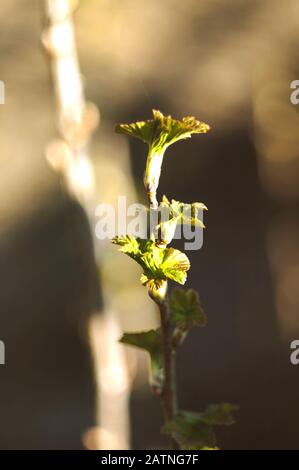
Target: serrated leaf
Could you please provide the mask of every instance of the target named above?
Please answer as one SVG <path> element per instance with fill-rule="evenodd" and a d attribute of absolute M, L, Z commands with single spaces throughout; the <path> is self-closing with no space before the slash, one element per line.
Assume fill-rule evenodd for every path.
<path fill-rule="evenodd" d="M 157 110 L 153 110 L 153 119 L 127 124 L 121 124 L 116 126 L 116 132 L 126 134 L 140 139 L 151 147 L 151 149 L 157 152 L 160 152 L 166 149 L 166 147 L 179 140 L 189 138 L 193 134 L 206 133 L 211 128 L 206 124 L 197 120 L 191 116 L 184 117 L 182 120 L 173 119 L 170 115 L 164 117 L 163 113 Z"/>
<path fill-rule="evenodd" d="M 151 367 L 150 382 L 153 387 L 157 389 L 161 388 L 163 381 L 163 365 L 162 345 L 161 334 L 160 330 L 152 330 L 147 331 L 134 333 L 125 333 L 120 340 L 121 343 L 139 348 L 144 350 L 148 352 L 150 356 L 151 363 Z"/>
<path fill-rule="evenodd" d="M 162 264 L 161 263 L 161 268 L 165 276 L 179 283 L 180 284 L 184 284 L 187 276 L 187 272 L 190 268 L 190 264 L 189 260 L 185 254 L 176 249 L 172 248 L 164 248 L 165 252 Z"/>
<path fill-rule="evenodd" d="M 174 288 L 171 295 L 170 300 L 170 308 L 171 318 L 176 327 L 181 330 L 185 331 L 195 326 L 205 326 L 207 322 L 206 316 L 202 308 L 199 298 L 198 294 L 194 289 L 185 290 L 178 288 Z"/>
<path fill-rule="evenodd" d="M 135 237 L 127 235 L 128 236 L 116 237 L 111 242 L 120 246 L 120 251 L 132 257 L 137 257 L 140 255 L 141 251 L 141 243 Z"/>
<path fill-rule="evenodd" d="M 214 425 L 230 425 L 234 423 L 234 419 L 231 413 L 239 409 L 234 405 L 223 403 L 225 404 L 211 405 L 202 413 L 195 413 L 187 411 L 179 412 L 173 420 L 166 423 L 162 429 L 162 432 L 171 436 L 178 442 L 183 450 L 205 450 L 207 449 L 216 450 L 216 437 L 214 431 Z"/>
<path fill-rule="evenodd" d="M 182 450 L 201 450 L 207 447 L 212 448 L 216 447 L 216 437 L 212 426 L 202 422 L 195 413 L 187 412 L 180 412 L 173 420 L 166 423 L 162 429 L 162 433 L 169 435 L 179 444 Z"/>
<path fill-rule="evenodd" d="M 124 134 L 138 138 L 149 145 L 154 131 L 154 121 L 152 120 L 147 121 L 139 121 L 134 123 L 126 124 L 118 124 L 115 129 L 116 132 Z"/>
<path fill-rule="evenodd" d="M 213 425 L 231 425 L 235 423 L 235 419 L 233 413 L 238 410 L 238 406 L 228 403 L 222 403 L 220 404 L 215 404 L 209 405 L 206 409 L 201 415 L 202 420 L 208 424 Z"/>
<path fill-rule="evenodd" d="M 139 263 L 143 269 L 143 274 L 140 281 L 145 285 L 150 281 L 154 280 L 157 284 L 160 288 L 160 281 L 169 278 L 181 284 L 185 283 L 188 271 L 190 267 L 190 262 L 185 254 L 176 249 L 157 246 L 154 240 L 145 240 L 129 236 L 122 237 L 117 237 L 112 240 L 113 243 L 119 245 L 121 251 L 129 256 Z"/>

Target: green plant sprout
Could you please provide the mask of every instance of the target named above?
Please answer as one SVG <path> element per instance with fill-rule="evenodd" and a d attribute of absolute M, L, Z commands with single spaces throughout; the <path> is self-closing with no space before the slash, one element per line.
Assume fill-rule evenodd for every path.
<path fill-rule="evenodd" d="M 208 209 L 201 203 L 185 204 L 174 200 L 170 202 L 164 195 L 159 208 L 168 209 L 169 217 L 165 222 L 160 218 L 155 231 L 150 232 L 147 240 L 128 235 L 113 238 L 112 242 L 120 246 L 120 251 L 134 259 L 142 268 L 141 282 L 147 289 L 149 295 L 159 307 L 161 328 L 154 330 L 130 333 L 125 333 L 120 341 L 125 344 L 140 348 L 148 352 L 151 360 L 150 377 L 150 384 L 154 393 L 160 398 L 164 413 L 164 424 L 161 431 L 170 437 L 172 449 L 192 450 L 217 449 L 214 425 L 231 425 L 234 421 L 232 412 L 236 410 L 236 406 L 226 403 L 208 406 L 204 412 L 196 413 L 178 410 L 175 371 L 175 356 L 177 348 L 181 345 L 191 328 L 206 326 L 207 319 L 201 305 L 198 293 L 192 289 L 173 288 L 170 298 L 168 296 L 168 281 L 172 280 L 181 285 L 185 284 L 190 264 L 189 260 L 183 252 L 168 246 L 173 239 L 177 225 L 189 224 L 193 227 L 205 227 L 198 217 L 199 210 Z M 188 138 L 193 134 L 208 133 L 210 126 L 191 117 L 186 117 L 181 120 L 174 119 L 170 116 L 165 116 L 159 111 L 153 109 L 153 119 L 129 124 L 121 124 L 116 127 L 117 132 L 139 138 L 148 145 L 148 152 L 144 180 L 150 211 L 158 211 L 159 205 L 157 198 L 157 192 L 165 150 L 172 144 L 179 140 Z M 183 211 L 185 207 L 189 208 L 188 215 Z"/>

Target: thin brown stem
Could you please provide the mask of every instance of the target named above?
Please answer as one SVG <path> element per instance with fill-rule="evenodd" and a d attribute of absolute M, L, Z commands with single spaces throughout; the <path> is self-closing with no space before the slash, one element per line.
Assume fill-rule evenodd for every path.
<path fill-rule="evenodd" d="M 173 419 L 177 412 L 177 401 L 176 382 L 175 359 L 175 351 L 172 345 L 172 332 L 169 313 L 168 304 L 167 300 L 162 301 L 159 305 L 161 321 L 162 345 L 164 364 L 164 384 L 161 396 L 161 400 L 164 412 L 165 421 L 169 421 Z M 171 447 L 174 449 L 178 449 L 178 444 L 173 438 L 171 441 Z"/>

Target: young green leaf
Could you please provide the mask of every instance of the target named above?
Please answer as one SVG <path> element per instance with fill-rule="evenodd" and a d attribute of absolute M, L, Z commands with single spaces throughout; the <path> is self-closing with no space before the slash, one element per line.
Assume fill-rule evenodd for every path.
<path fill-rule="evenodd" d="M 200 302 L 198 293 L 192 289 L 186 290 L 178 288 L 174 288 L 172 291 L 172 294 L 170 298 L 170 308 L 171 318 L 174 324 L 178 329 L 182 331 L 186 331 L 195 326 L 205 326 L 207 322 L 207 319 Z"/>
<path fill-rule="evenodd" d="M 189 138 L 193 134 L 205 133 L 210 130 L 210 126 L 198 120 L 191 116 L 185 117 L 181 120 L 174 119 L 169 115 L 164 117 L 163 113 L 158 110 L 153 110 L 153 119 L 145 121 L 141 121 L 129 124 L 120 124 L 116 126 L 116 132 L 130 135 L 138 138 L 149 145 L 152 150 L 159 152 L 166 149 L 171 144 L 181 139 Z"/>
<path fill-rule="evenodd" d="M 198 216 L 198 211 L 207 210 L 207 207 L 202 203 L 196 202 L 188 204 L 172 199 L 170 203 L 166 196 L 164 195 L 159 209 L 161 214 L 160 221 L 155 230 L 160 230 L 162 243 L 169 244 L 172 240 L 175 234 L 176 227 L 179 225 L 188 225 L 192 227 L 197 227 L 204 228 L 205 226 Z"/>
<path fill-rule="evenodd" d="M 185 254 L 178 250 L 173 248 L 158 248 L 164 250 L 163 261 L 161 265 L 161 269 L 166 277 L 180 284 L 184 284 L 187 276 L 187 272 L 190 268 L 190 264 L 189 260 Z"/>
<path fill-rule="evenodd" d="M 170 116 L 164 116 L 159 110 L 153 110 L 153 119 L 129 124 L 121 124 L 116 126 L 116 132 L 126 134 L 140 139 L 147 144 L 149 148 L 145 173 L 144 176 L 144 183 L 149 199 L 151 205 L 156 208 L 158 205 L 156 197 L 156 192 L 158 187 L 164 153 L 168 146 L 179 140 L 189 138 L 193 134 L 206 133 L 211 128 L 206 124 L 201 122 L 190 116 L 185 117 L 181 120 L 174 119 Z"/>
<path fill-rule="evenodd" d="M 151 364 L 151 371 L 150 380 L 151 386 L 155 389 L 160 390 L 162 386 L 163 380 L 163 363 L 162 346 L 161 333 L 159 329 L 157 330 L 151 330 L 142 332 L 132 333 L 125 333 L 120 340 L 121 343 L 139 348 L 144 350 L 148 352 L 150 356 Z"/>
<path fill-rule="evenodd" d="M 161 281 L 165 280 L 168 278 L 181 284 L 185 283 L 188 271 L 190 267 L 190 262 L 185 254 L 176 249 L 157 246 L 154 240 L 145 240 L 131 236 L 125 236 L 121 237 L 116 237 L 111 241 L 115 244 L 121 246 L 120 250 L 138 262 L 143 269 L 143 274 L 141 277 L 141 282 L 147 286 L 149 281 L 153 281 L 157 284 L 157 287 L 161 287 Z M 151 287 L 154 284 L 151 282 Z"/>
<path fill-rule="evenodd" d="M 224 425 L 228 426 L 234 424 L 235 420 L 233 414 L 234 412 L 238 411 L 238 406 L 228 403 L 222 403 L 220 404 L 215 404 L 209 405 L 203 413 L 201 413 L 202 420 L 208 424 L 213 425 Z"/>
<path fill-rule="evenodd" d="M 195 413 L 187 411 L 179 412 L 172 421 L 167 422 L 162 429 L 162 432 L 171 436 L 178 442 L 183 450 L 193 450 L 216 449 L 216 439 L 214 431 L 214 425 L 230 425 L 234 423 L 234 419 L 232 413 L 238 409 L 236 406 L 224 402 L 223 404 L 211 405 L 202 413 Z"/>
<path fill-rule="evenodd" d="M 172 421 L 166 422 L 162 429 L 162 433 L 169 435 L 177 442 L 182 450 L 201 450 L 207 447 L 213 449 L 216 445 L 216 437 L 212 426 L 202 422 L 196 413 L 186 412 L 179 412 Z"/>

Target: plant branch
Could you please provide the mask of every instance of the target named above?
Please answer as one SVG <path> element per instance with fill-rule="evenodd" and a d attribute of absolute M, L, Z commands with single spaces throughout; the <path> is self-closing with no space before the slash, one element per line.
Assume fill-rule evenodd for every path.
<path fill-rule="evenodd" d="M 173 420 L 177 412 L 177 400 L 176 381 L 175 358 L 175 351 L 172 345 L 172 332 L 167 298 L 164 301 L 158 304 L 159 306 L 161 323 L 162 341 L 162 345 L 164 368 L 164 383 L 161 398 L 166 423 L 167 422 Z M 171 441 L 171 445 L 173 449 L 178 449 L 178 444 L 173 438 Z"/>
<path fill-rule="evenodd" d="M 206 326 L 206 316 L 202 308 L 198 294 L 192 289 L 174 289 L 169 302 L 167 296 L 167 278 L 184 285 L 190 265 L 188 257 L 181 251 L 167 247 L 174 237 L 177 224 L 184 224 L 194 227 L 204 228 L 204 224 L 198 217 L 199 210 L 207 209 L 203 203 L 196 202 L 188 205 L 174 200 L 169 201 L 164 195 L 162 199 L 161 209 L 169 209 L 168 218 L 163 220 L 157 199 L 157 193 L 164 151 L 171 144 L 181 139 L 185 139 L 195 133 L 205 133 L 211 128 L 193 117 L 188 116 L 179 121 L 163 115 L 160 111 L 153 110 L 153 119 L 129 124 L 116 125 L 116 131 L 139 138 L 149 146 L 144 180 L 144 184 L 149 202 L 150 218 L 157 215 L 157 224 L 150 234 L 150 238 L 145 239 L 129 235 L 114 238 L 112 243 L 119 244 L 121 251 L 135 260 L 144 269 L 140 281 L 147 287 L 149 295 L 159 307 L 161 327 L 155 330 L 144 331 L 139 333 L 125 334 L 121 340 L 124 343 L 138 347 L 148 352 L 151 360 L 151 383 L 154 393 L 159 396 L 164 412 L 164 424 L 162 432 L 171 436 L 171 448 L 189 450 L 216 449 L 216 439 L 213 427 L 217 425 L 229 425 L 234 422 L 232 414 L 236 407 L 230 404 L 211 405 L 202 413 L 178 412 L 175 370 L 175 350 L 184 340 L 188 332 L 193 326 Z M 191 209 L 187 214 L 181 211 L 187 206 Z"/>

